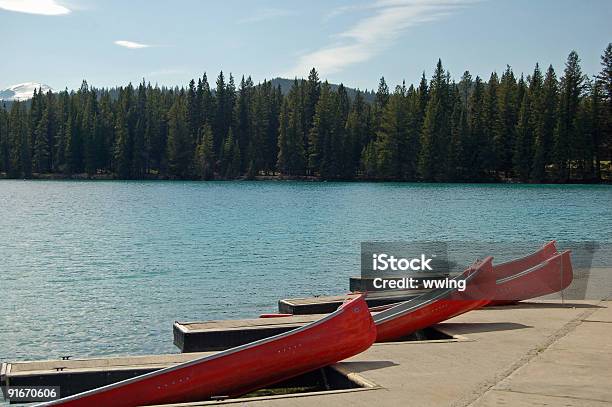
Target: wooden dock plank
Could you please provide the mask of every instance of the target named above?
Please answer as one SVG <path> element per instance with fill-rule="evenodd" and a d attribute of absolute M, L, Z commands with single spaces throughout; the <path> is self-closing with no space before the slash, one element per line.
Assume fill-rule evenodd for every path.
<path fill-rule="evenodd" d="M 204 352 L 200 353 L 153 355 L 83 359 L 63 360 L 29 361 L 6 363 L 5 372 L 5 385 L 18 386 L 59 386 L 62 397 L 78 393 L 124 380 L 201 357 L 213 354 L 215 352 Z"/>
<path fill-rule="evenodd" d="M 315 321 L 327 314 L 317 314 L 315 315 L 307 315 L 291 316 L 275 318 L 262 318 L 235 320 L 222 320 L 187 322 L 175 322 L 193 331 L 204 330 L 209 331 L 222 330 L 220 331 L 249 329 L 252 328 L 256 329 L 262 326 L 271 327 L 281 327 L 289 325 L 296 327 L 306 323 Z"/>
<path fill-rule="evenodd" d="M 174 344 L 183 352 L 196 352 L 222 350 L 248 343 L 286 332 L 322 318 L 326 314 L 335 311 L 345 300 L 361 294 L 355 294 L 307 298 L 300 298 L 281 300 L 278 305 L 281 313 L 294 314 L 288 317 L 247 319 L 237 320 L 175 322 L 173 328 Z M 396 291 L 375 292 L 369 293 L 366 300 L 371 308 L 392 304 L 412 299 L 427 291 L 421 290 L 394 290 Z"/>
<path fill-rule="evenodd" d="M 348 298 L 352 298 L 361 294 L 355 293 L 354 294 L 330 296 L 285 299 L 279 300 L 278 307 L 280 313 L 285 313 L 297 315 L 320 314 L 330 313 L 334 311 Z M 388 291 L 372 292 L 367 294 L 366 301 L 369 307 L 374 307 L 381 306 L 412 299 L 427 292 L 429 290 L 392 290 Z"/>
<path fill-rule="evenodd" d="M 223 350 L 248 343 L 292 330 L 319 319 L 324 315 L 305 315 L 303 316 L 296 316 L 273 318 L 263 318 L 239 320 L 231 320 L 196 322 L 175 322 L 173 328 L 174 344 L 184 352 L 197 352 L 219 350 Z"/>
<path fill-rule="evenodd" d="M 201 356 L 212 354 L 213 352 L 201 352 L 203 353 L 181 354 L 170 354 L 120 357 L 96 358 L 61 360 L 29 361 L 12 362 L 6 364 L 10 369 L 10 374 L 6 374 L 8 378 L 31 375 L 72 373 L 131 369 L 135 367 L 157 369 L 191 360 Z"/>

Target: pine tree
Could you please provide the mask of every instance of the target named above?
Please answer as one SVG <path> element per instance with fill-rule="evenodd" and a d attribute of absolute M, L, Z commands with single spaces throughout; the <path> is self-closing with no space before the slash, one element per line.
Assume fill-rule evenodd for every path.
<path fill-rule="evenodd" d="M 97 126 L 97 118 L 98 110 L 97 95 L 93 89 L 83 94 L 84 104 L 81 123 L 81 131 L 83 135 L 83 150 L 84 154 L 83 161 L 84 170 L 89 174 L 94 174 L 99 167 L 98 162 L 102 141 L 99 137 L 100 135 Z M 143 151 L 144 146 L 138 145 L 133 147 L 134 151 L 139 153 Z"/>
<path fill-rule="evenodd" d="M 276 165 L 278 154 L 278 134 L 280 125 L 279 118 L 281 106 L 283 100 L 283 96 L 280 87 L 274 88 L 271 82 L 265 80 L 262 85 L 265 95 L 265 99 L 267 106 L 266 110 L 268 114 L 267 126 L 265 138 L 265 146 L 264 165 L 265 171 L 273 174 L 276 169 Z"/>
<path fill-rule="evenodd" d="M 221 71 L 218 76 L 216 81 L 215 102 L 214 122 L 212 128 L 214 139 L 214 145 L 220 145 L 222 136 L 227 134 L 230 125 L 227 122 L 228 113 L 226 110 L 229 104 L 228 101 L 229 97 L 227 94 L 227 89 L 223 72 Z"/>
<path fill-rule="evenodd" d="M 201 140 L 196 149 L 196 173 L 201 179 L 208 180 L 214 179 L 216 163 L 213 131 L 209 125 L 205 125 L 202 132 Z M 230 132 L 229 136 L 231 136 Z"/>
<path fill-rule="evenodd" d="M 127 179 L 131 178 L 131 148 L 128 128 L 124 113 L 120 111 L 117 116 L 117 120 L 115 126 L 115 130 L 116 140 L 114 156 L 115 166 L 115 170 L 119 178 L 123 179 Z"/>
<path fill-rule="evenodd" d="M 122 179 L 129 179 L 133 177 L 134 140 L 136 113 L 133 108 L 133 98 L 134 90 L 130 83 L 126 88 L 120 89 L 115 122 L 114 159 L 114 168 L 117 176 Z"/>
<path fill-rule="evenodd" d="M 70 174 L 81 173 L 83 169 L 83 144 L 81 127 L 77 124 L 81 122 L 81 115 L 77 113 L 77 114 L 69 119 L 70 123 L 69 130 L 66 134 L 66 147 L 65 152 L 67 168 L 67 172 Z"/>
<path fill-rule="evenodd" d="M 336 158 L 338 146 L 338 108 L 335 96 L 333 93 L 329 84 L 326 81 L 321 87 L 321 94 L 316 106 L 313 126 L 310 132 L 309 139 L 308 165 L 311 173 L 327 178 L 338 176 L 339 170 Z"/>
<path fill-rule="evenodd" d="M 225 132 L 220 135 L 221 139 L 230 130 L 228 129 L 235 127 L 235 120 L 234 115 L 236 100 L 237 98 L 235 82 L 233 75 L 230 73 L 226 87 L 225 96 L 225 106 L 224 113 L 225 111 L 224 128 Z M 221 148 L 221 145 L 219 141 L 219 145 L 215 144 L 215 148 Z"/>
<path fill-rule="evenodd" d="M 548 69 L 542 86 L 539 118 L 536 124 L 535 131 L 534 152 L 532 174 L 532 179 L 538 182 L 546 181 L 546 166 L 552 162 L 553 139 L 554 131 L 557 120 L 558 94 L 557 79 L 552 64 Z"/>
<path fill-rule="evenodd" d="M 377 167 L 379 177 L 391 179 L 399 179 L 404 178 L 403 167 L 403 160 L 407 160 L 411 159 L 410 153 L 407 149 L 408 134 L 407 133 L 407 113 L 406 96 L 403 88 L 398 86 L 393 94 L 389 99 L 383 111 L 381 129 L 377 135 L 376 147 L 377 153 Z"/>
<path fill-rule="evenodd" d="M 212 94 L 208 80 L 206 72 L 205 72 L 202 77 L 201 81 L 203 94 L 202 95 L 201 109 L 203 116 L 203 123 L 212 123 L 214 116 L 214 102 Z"/>
<path fill-rule="evenodd" d="M 235 109 L 235 116 L 236 120 L 235 129 L 236 142 L 246 150 L 246 147 L 250 146 L 250 142 L 253 137 L 253 114 L 252 110 L 254 89 L 253 88 L 253 83 L 250 77 L 246 79 L 243 77 L 240 84 Z M 246 170 L 246 161 L 241 169 Z"/>
<path fill-rule="evenodd" d="M 468 175 L 469 179 L 478 180 L 485 177 L 486 167 L 488 158 L 486 154 L 487 149 L 485 145 L 488 141 L 486 137 L 485 122 L 486 117 L 484 100 L 485 96 L 485 88 L 484 84 L 478 75 L 474 82 L 473 91 L 469 97 L 468 106 L 468 112 L 469 134 L 468 142 L 464 152 L 468 160 L 467 165 Z"/>
<path fill-rule="evenodd" d="M 334 140 L 334 165 L 336 174 L 335 177 L 348 179 L 352 177 L 352 169 L 350 163 L 351 151 L 351 147 L 347 141 L 347 134 L 346 125 L 351 107 L 350 99 L 345 86 L 341 83 L 337 88 L 335 100 L 337 106 L 335 110 L 336 115 L 335 119 Z"/>
<path fill-rule="evenodd" d="M 235 141 L 231 152 L 232 156 L 231 158 L 231 162 L 226 175 L 227 178 L 235 178 L 240 175 L 241 161 L 241 154 L 238 142 Z"/>
<path fill-rule="evenodd" d="M 54 148 L 58 135 L 59 128 L 58 119 L 56 95 L 50 91 L 46 95 L 45 108 L 48 123 L 47 126 L 47 139 L 46 143 L 48 148 L 49 160 L 47 172 L 52 172 L 55 167 L 55 162 L 56 158 L 54 154 Z"/>
<path fill-rule="evenodd" d="M 594 133 L 596 130 L 597 122 L 593 120 L 593 111 L 595 107 L 593 103 L 592 94 L 597 92 L 594 88 L 593 83 L 585 78 L 585 90 L 589 90 L 591 94 L 582 98 L 579 103 L 575 124 L 576 128 L 576 139 L 572 141 L 572 152 L 576 170 L 576 178 L 585 181 L 591 181 L 594 177 L 594 167 L 593 163 L 595 154 L 594 150 Z"/>
<path fill-rule="evenodd" d="M 251 107 L 253 114 L 252 134 L 248 160 L 251 167 L 251 171 L 256 174 L 262 171 L 270 170 L 267 165 L 267 158 L 271 147 L 268 142 L 268 135 L 270 116 L 270 88 L 261 86 L 256 90 L 253 100 L 252 107 Z"/>
<path fill-rule="evenodd" d="M 50 169 L 50 164 L 49 131 L 49 116 L 48 109 L 44 109 L 42 116 L 36 128 L 36 133 L 34 151 L 33 163 L 35 171 L 39 173 L 47 173 Z"/>
<path fill-rule="evenodd" d="M 231 127 L 227 136 L 224 141 L 221 152 L 220 163 L 220 172 L 224 178 L 228 178 L 232 177 L 231 171 L 234 157 L 234 152 L 233 150 L 235 143 Z"/>
<path fill-rule="evenodd" d="M 304 141 L 308 135 L 302 125 L 303 121 L 302 117 L 303 111 L 303 87 L 301 83 L 295 80 L 292 88 L 288 96 L 290 114 L 289 115 L 288 135 L 287 140 L 289 155 L 291 174 L 302 174 L 306 171 L 307 165 L 307 158 Z"/>
<path fill-rule="evenodd" d="M 596 110 L 601 112 L 599 117 L 601 132 L 600 138 L 596 141 L 596 177 L 601 180 L 601 162 L 603 159 L 612 160 L 612 43 L 609 43 L 601 58 L 602 69 L 597 78 L 598 85 L 601 89 L 601 107 Z"/>
<path fill-rule="evenodd" d="M 305 91 L 304 110 L 302 127 L 304 130 L 306 135 L 310 134 L 311 130 L 314 125 L 314 118 L 316 106 L 320 96 L 321 90 L 321 82 L 315 68 L 312 68 L 309 74 L 308 79 L 305 84 Z M 304 146 L 307 152 L 309 148 L 308 142 L 309 141 L 307 136 L 304 141 Z"/>
<path fill-rule="evenodd" d="M 449 150 L 448 179 L 455 180 L 463 180 L 465 176 L 466 170 L 469 166 L 468 162 L 471 157 L 469 158 L 464 144 L 471 142 L 468 138 L 469 132 L 467 114 L 465 104 L 462 100 L 460 94 L 458 87 L 454 98 L 453 109 L 451 117 L 451 140 Z"/>
<path fill-rule="evenodd" d="M 52 146 L 53 150 L 53 172 L 66 173 L 66 152 L 67 136 L 72 132 L 68 128 L 70 122 L 69 120 L 70 116 L 71 102 L 67 91 L 59 92 L 57 107 L 57 119 L 58 125 L 57 127 L 55 141 Z"/>
<path fill-rule="evenodd" d="M 9 144 L 9 157 L 8 174 L 10 177 L 31 178 L 31 161 L 29 125 L 24 103 L 16 101 L 12 103 L 9 119 L 9 132 L 8 136 Z"/>
<path fill-rule="evenodd" d="M 554 154 L 556 166 L 556 177 L 558 181 L 566 182 L 571 178 L 570 167 L 570 161 L 572 157 L 572 143 L 578 138 L 576 123 L 581 97 L 583 90 L 584 78 L 579 64 L 580 60 L 576 52 L 572 51 L 569 55 L 566 64 L 564 75 L 561 79 L 560 87 L 558 117 L 554 135 Z"/>
<path fill-rule="evenodd" d="M 191 174 L 193 151 L 193 146 L 187 123 L 187 112 L 185 99 L 183 91 L 176 99 L 168 113 L 168 134 L 167 145 L 168 167 L 170 175 L 181 178 L 190 178 Z"/>
<path fill-rule="evenodd" d="M 361 164 L 363 176 L 367 178 L 374 178 L 378 177 L 378 169 L 377 165 L 378 161 L 378 154 L 376 148 L 376 144 L 374 140 L 372 140 L 366 145 L 362 151 L 361 156 Z"/>
<path fill-rule="evenodd" d="M 148 95 L 145 108 L 147 117 L 146 121 L 144 138 L 147 151 L 146 152 L 147 161 L 146 164 L 146 171 L 157 173 L 165 172 L 166 156 L 166 138 L 167 130 L 166 113 L 163 105 L 161 92 L 156 88 L 148 89 Z M 108 112 L 104 98 L 101 104 L 101 116 L 105 123 L 107 123 Z"/>
<path fill-rule="evenodd" d="M 0 173 L 5 173 L 9 172 L 9 130 L 8 115 L 6 111 L 6 106 L 3 104 L 0 108 Z"/>
<path fill-rule="evenodd" d="M 299 85 L 296 79 L 288 96 L 283 101 L 280 112 L 278 147 L 278 156 L 277 167 L 280 172 L 285 175 L 299 175 L 304 174 L 306 167 L 306 161 L 304 147 L 304 139 L 302 126 L 300 101 L 299 94 Z"/>
<path fill-rule="evenodd" d="M 234 143 L 234 148 L 232 151 L 232 164 L 230 168 L 230 175 L 228 175 L 232 178 L 237 178 L 240 174 L 240 167 L 242 163 L 242 156 L 240 150 L 240 146 L 236 140 Z"/>
<path fill-rule="evenodd" d="M 529 180 L 531 165 L 532 150 L 533 130 L 531 121 L 532 111 L 532 102 L 529 93 L 525 91 L 520 109 L 516 129 L 516 140 L 514 146 L 514 154 L 513 159 L 514 167 L 514 171 L 521 181 L 525 182 Z"/>
<path fill-rule="evenodd" d="M 418 160 L 418 167 L 421 178 L 428 181 L 435 180 L 437 159 L 437 136 L 439 132 L 439 125 L 442 115 L 441 110 L 442 108 L 440 100 L 435 100 L 432 98 L 428 103 L 422 130 L 420 144 L 420 152 Z"/>
<path fill-rule="evenodd" d="M 33 94 L 31 101 L 30 99 L 29 120 L 29 124 L 28 128 L 30 130 L 28 135 L 30 148 L 36 146 L 36 138 L 37 134 L 36 130 L 42 117 L 42 115 L 44 108 L 44 103 L 40 89 L 35 88 Z M 33 155 L 33 152 L 30 153 Z"/>
<path fill-rule="evenodd" d="M 373 108 L 373 113 L 374 117 L 373 121 L 373 125 L 375 133 L 379 132 L 382 122 L 382 116 L 387 103 L 388 103 L 390 97 L 390 93 L 389 88 L 383 76 L 380 79 L 378 88 L 375 97 Z"/>
<path fill-rule="evenodd" d="M 415 127 L 418 129 L 419 135 L 422 130 L 426 112 L 427 106 L 429 99 L 429 88 L 427 80 L 423 71 L 417 92 L 418 103 L 416 103 L 415 112 Z"/>
<path fill-rule="evenodd" d="M 519 101 L 518 98 L 518 88 L 514 74 L 509 65 L 506 70 L 502 75 L 498 91 L 499 113 L 499 129 L 494 140 L 495 148 L 495 154 L 496 170 L 501 173 L 506 177 L 509 177 L 513 167 L 512 158 L 513 158 L 515 134 Z"/>
<path fill-rule="evenodd" d="M 345 143 L 346 159 L 345 167 L 343 177 L 350 178 L 354 177 L 358 170 L 360 165 L 360 157 L 363 146 L 367 144 L 370 136 L 369 115 L 367 110 L 367 106 L 362 95 L 362 91 L 357 91 L 352 105 L 346 121 L 346 139 Z"/>
<path fill-rule="evenodd" d="M 190 136 L 193 140 L 197 139 L 202 123 L 201 110 L 201 99 L 197 97 L 196 84 L 194 79 L 191 79 L 188 86 L 187 93 L 187 117 L 188 125 Z"/>
<path fill-rule="evenodd" d="M 530 102 L 530 111 L 531 111 L 528 123 L 531 134 L 531 142 L 529 146 L 530 154 L 530 167 L 528 170 L 530 174 L 530 180 L 534 180 L 535 176 L 534 172 L 537 145 L 537 141 L 541 128 L 541 124 L 543 119 L 543 115 L 545 110 L 544 105 L 544 100 L 543 85 L 544 79 L 538 63 L 536 63 L 533 74 L 528 78 L 529 84 L 528 90 Z M 519 123 L 521 122 L 521 118 L 519 116 Z"/>
<path fill-rule="evenodd" d="M 468 103 L 474 86 L 474 82 L 471 75 L 469 71 L 465 71 L 461 78 L 461 79 L 458 85 L 458 90 L 461 102 L 466 110 L 469 108 Z"/>
<path fill-rule="evenodd" d="M 601 148 L 604 137 L 605 121 L 606 117 L 604 114 L 603 105 L 602 82 L 597 79 L 592 84 L 589 101 L 590 109 L 590 117 L 587 119 L 591 126 L 591 145 L 592 151 L 591 164 L 592 162 L 589 178 L 595 181 L 601 181 Z"/>
<path fill-rule="evenodd" d="M 448 106 L 449 102 L 449 80 L 443 69 L 441 61 L 439 59 L 430 85 L 429 94 L 429 98 L 421 135 L 419 161 L 418 163 L 419 173 L 422 178 L 429 181 L 439 181 L 444 179 L 447 173 L 448 145 L 450 141 L 450 110 Z"/>

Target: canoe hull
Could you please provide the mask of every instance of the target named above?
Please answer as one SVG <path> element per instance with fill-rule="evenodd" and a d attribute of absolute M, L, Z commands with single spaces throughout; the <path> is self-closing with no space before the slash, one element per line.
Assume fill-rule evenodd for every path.
<path fill-rule="evenodd" d="M 364 299 L 360 296 L 344 305 L 337 311 L 316 322 L 286 333 L 228 350 L 217 354 L 114 384 L 42 405 L 49 406 L 82 407 L 95 405 L 123 407 L 205 400 L 215 396 L 237 396 L 337 362 L 366 350 L 376 339 L 376 329 Z"/>
<path fill-rule="evenodd" d="M 557 254 L 556 242 L 553 240 L 543 245 L 541 248 L 527 256 L 507 262 L 495 265 L 493 267 L 496 278 L 498 280 L 511 276 L 536 266 L 541 263 Z"/>
<path fill-rule="evenodd" d="M 468 281 L 465 291 L 437 289 L 416 299 L 402 303 L 374 315 L 374 319 L 377 327 L 377 335 L 376 342 L 385 342 L 397 340 L 416 331 L 430 326 L 474 309 L 487 305 L 495 293 L 495 279 L 492 269 L 492 257 L 489 257 L 481 262 L 465 271 L 459 278 L 464 278 Z"/>
<path fill-rule="evenodd" d="M 497 291 L 492 305 L 501 305 L 529 299 L 551 294 L 561 291 L 568 287 L 571 283 L 573 279 L 573 272 L 570 251 L 565 251 L 551 257 L 532 267 L 523 270 L 515 274 L 497 280 Z"/>

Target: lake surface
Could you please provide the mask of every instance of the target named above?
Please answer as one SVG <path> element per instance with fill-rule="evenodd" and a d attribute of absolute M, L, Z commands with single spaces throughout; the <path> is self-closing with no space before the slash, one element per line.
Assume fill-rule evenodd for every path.
<path fill-rule="evenodd" d="M 361 241 L 440 240 L 542 242 L 552 239 L 561 241 L 612 241 L 612 186 L 572 186 L 258 182 L 198 182 L 12 181 L 0 181 L 0 360 L 47 359 L 63 355 L 84 356 L 177 352 L 172 343 L 172 321 L 256 317 L 259 313 L 275 311 L 278 298 L 347 292 L 349 276 L 358 274 Z"/>

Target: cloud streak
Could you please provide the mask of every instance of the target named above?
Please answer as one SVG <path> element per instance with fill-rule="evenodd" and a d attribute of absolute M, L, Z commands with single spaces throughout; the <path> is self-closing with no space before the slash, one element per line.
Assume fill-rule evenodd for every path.
<path fill-rule="evenodd" d="M 359 5 L 344 7 L 331 11 L 326 18 L 332 18 L 341 14 L 357 12 L 367 12 L 367 16 L 362 18 L 346 30 L 332 36 L 332 43 L 311 52 L 306 53 L 300 56 L 292 68 L 283 75 L 287 77 L 304 76 L 312 67 L 316 67 L 323 75 L 327 75 L 342 71 L 347 67 L 354 64 L 362 63 L 369 60 L 397 41 L 402 34 L 409 28 L 416 25 L 438 20 L 447 16 L 461 8 L 473 3 L 473 0 L 377 0 L 371 3 Z"/>
<path fill-rule="evenodd" d="M 69 14 L 72 11 L 66 7 L 59 4 L 54 0 L 0 0 L 0 9 L 11 11 L 31 14 L 46 15 L 52 16 Z"/>
<path fill-rule="evenodd" d="M 131 49 L 138 49 L 147 48 L 151 47 L 151 45 L 125 40 L 118 40 L 113 43 L 119 46 Z"/>

